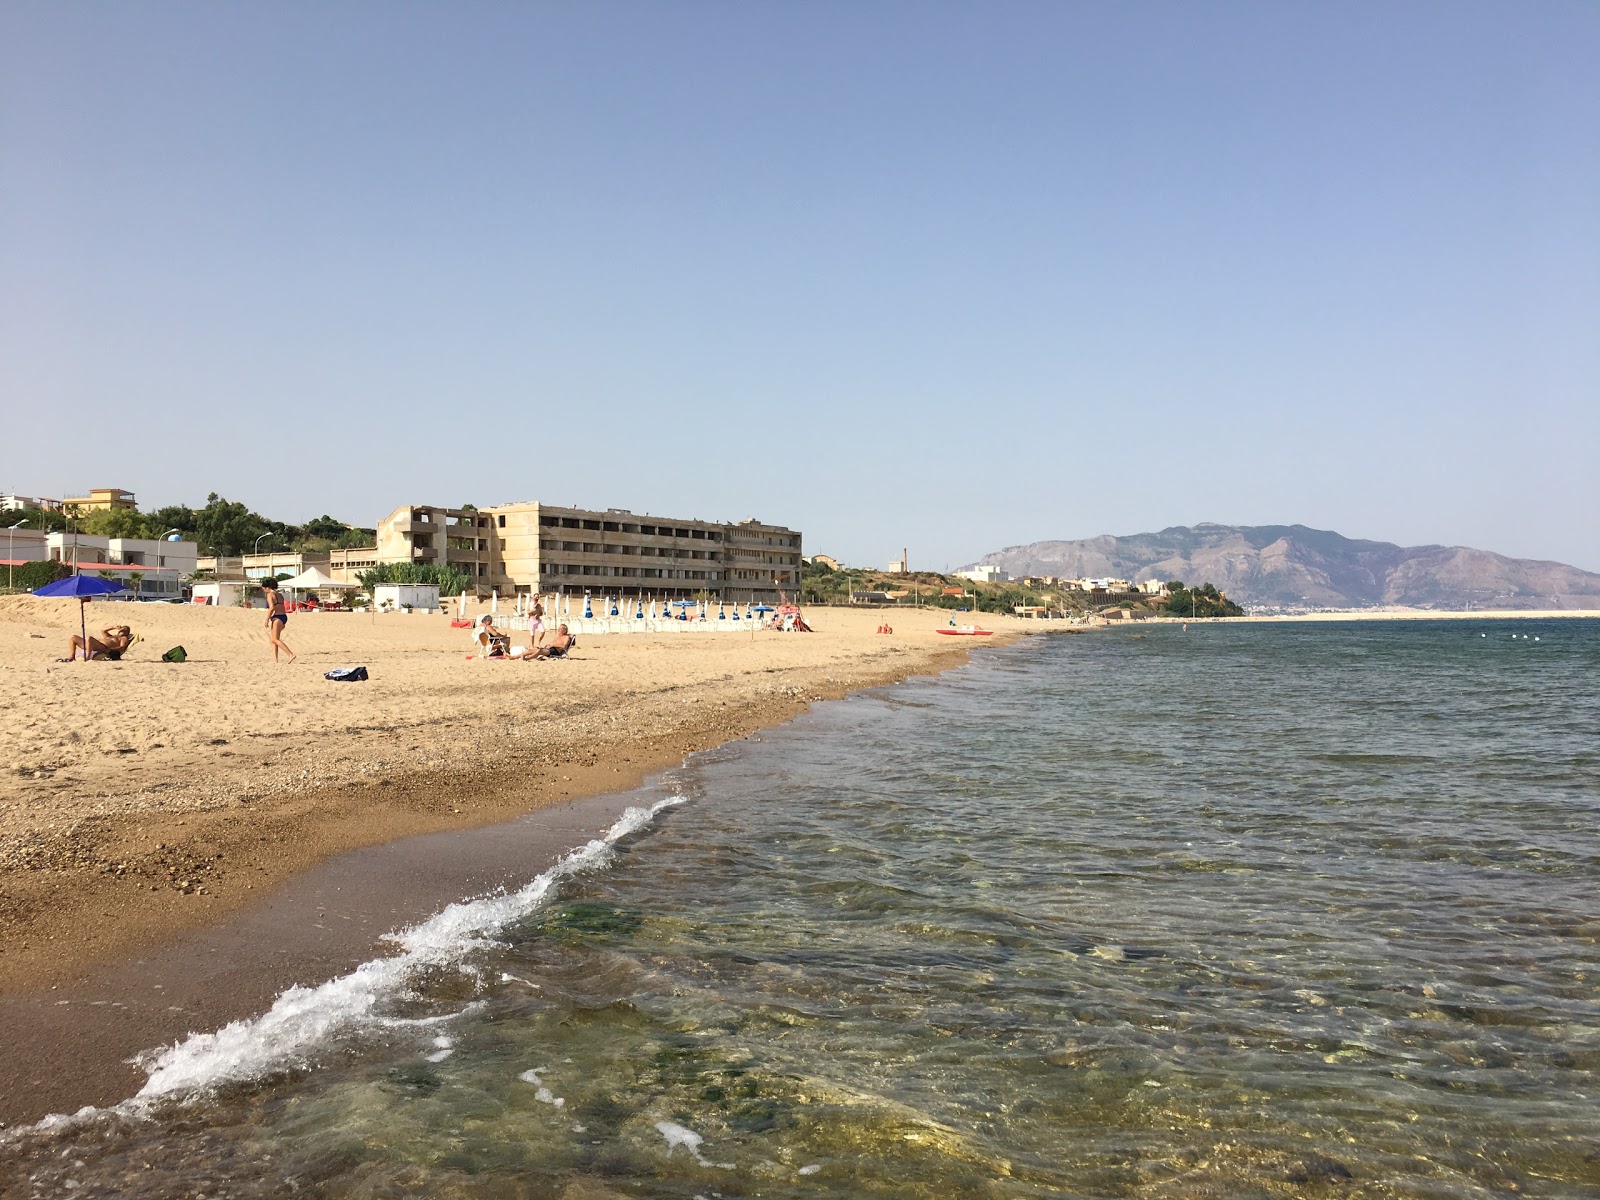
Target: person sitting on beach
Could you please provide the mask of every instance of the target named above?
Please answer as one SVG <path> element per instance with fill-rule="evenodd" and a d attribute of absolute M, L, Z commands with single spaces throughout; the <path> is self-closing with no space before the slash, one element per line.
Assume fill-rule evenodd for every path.
<path fill-rule="evenodd" d="M 538 658 L 552 658 L 563 657 L 575 644 L 575 639 L 570 635 L 567 624 L 560 624 L 556 632 L 548 643 L 537 648 L 527 657 Z"/>
<path fill-rule="evenodd" d="M 99 637 L 89 636 L 87 647 L 79 634 L 72 634 L 69 643 L 69 655 L 57 661 L 70 662 L 75 660 L 79 652 L 83 652 L 84 660 L 101 659 L 116 661 L 130 648 L 134 640 L 130 626 L 116 625 L 104 628 Z"/>
<path fill-rule="evenodd" d="M 483 659 L 507 656 L 510 646 L 510 636 L 494 627 L 492 614 L 481 614 L 474 632 L 474 640 L 479 649 L 479 657 Z"/>

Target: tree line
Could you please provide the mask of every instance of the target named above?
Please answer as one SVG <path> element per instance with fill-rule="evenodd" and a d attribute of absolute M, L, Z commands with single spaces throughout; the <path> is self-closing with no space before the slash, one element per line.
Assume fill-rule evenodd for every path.
<path fill-rule="evenodd" d="M 375 543 L 376 529 L 349 525 L 326 514 L 299 525 L 272 520 L 213 492 L 202 509 L 173 504 L 145 512 L 117 508 L 78 513 L 26 508 L 7 516 L 6 525 L 25 519 L 28 528 L 50 532 L 72 531 L 112 538 L 159 538 L 173 531 L 199 545 L 201 553 L 231 557 L 253 552 L 259 540 L 262 551 L 322 551 L 370 546 Z"/>

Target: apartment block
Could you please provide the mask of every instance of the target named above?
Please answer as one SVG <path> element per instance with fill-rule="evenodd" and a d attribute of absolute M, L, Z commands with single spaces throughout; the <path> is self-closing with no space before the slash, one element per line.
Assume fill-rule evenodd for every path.
<path fill-rule="evenodd" d="M 476 509 L 447 509 L 418 505 L 398 509 L 378 524 L 378 558 L 453 566 L 472 577 L 483 592 L 493 588 L 504 594 L 566 591 L 679 598 L 707 593 L 726 602 L 769 601 L 798 593 L 802 541 L 800 532 L 755 520 L 727 523 L 639 515 L 620 509 L 597 511 L 527 502 Z"/>

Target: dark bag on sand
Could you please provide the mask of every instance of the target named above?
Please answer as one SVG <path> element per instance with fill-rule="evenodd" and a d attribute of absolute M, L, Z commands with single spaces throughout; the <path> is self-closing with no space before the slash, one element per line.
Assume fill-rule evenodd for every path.
<path fill-rule="evenodd" d="M 162 662 L 177 663 L 182 663 L 186 661 L 187 657 L 186 651 L 184 647 L 180 645 L 170 649 L 161 656 Z"/>
<path fill-rule="evenodd" d="M 334 681 L 368 681 L 368 673 L 364 666 L 343 668 L 336 668 L 325 673 L 325 678 Z"/>

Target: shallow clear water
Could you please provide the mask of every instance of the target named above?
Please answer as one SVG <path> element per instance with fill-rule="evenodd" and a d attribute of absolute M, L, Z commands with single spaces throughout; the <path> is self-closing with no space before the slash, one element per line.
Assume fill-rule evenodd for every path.
<path fill-rule="evenodd" d="M 164 1063 L 173 1090 L 134 1109 L 28 1135 L 0 1150 L 0 1174 L 16 1195 L 673 1196 L 1594 1196 L 1600 1193 L 1600 686 L 1600 622 L 1554 621 L 1195 627 L 1031 639 L 954 673 L 826 705 L 785 728 L 698 759 L 639 798 L 684 797 L 523 895 L 460 911 L 385 973 L 281 1004 L 277 1021 L 241 1028 Z"/>

